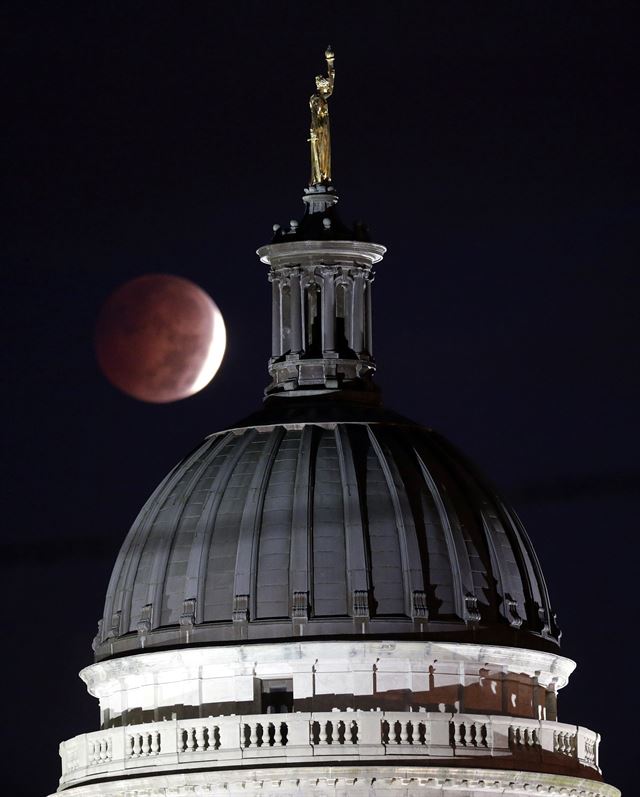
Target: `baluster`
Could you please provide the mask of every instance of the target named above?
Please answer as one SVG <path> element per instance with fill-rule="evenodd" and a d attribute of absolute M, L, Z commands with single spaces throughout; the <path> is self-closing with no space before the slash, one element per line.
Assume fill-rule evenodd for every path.
<path fill-rule="evenodd" d="M 152 740 L 151 751 L 153 755 L 158 755 L 160 748 L 160 734 L 158 730 L 154 730 L 152 733 Z"/>
<path fill-rule="evenodd" d="M 460 723 L 459 728 L 459 742 L 461 746 L 466 746 L 467 742 L 466 741 L 466 727 L 464 723 Z"/>
<path fill-rule="evenodd" d="M 419 725 L 420 742 L 423 746 L 427 744 L 427 727 L 426 723 L 421 722 Z"/>
<path fill-rule="evenodd" d="M 256 747 L 258 744 L 258 733 L 257 735 L 258 724 L 253 724 L 253 723 L 249 726 L 250 730 L 249 741 L 249 746 Z"/>
<path fill-rule="evenodd" d="M 195 731 L 196 741 L 196 747 L 199 751 L 203 751 L 205 747 L 204 726 L 199 725 Z"/>

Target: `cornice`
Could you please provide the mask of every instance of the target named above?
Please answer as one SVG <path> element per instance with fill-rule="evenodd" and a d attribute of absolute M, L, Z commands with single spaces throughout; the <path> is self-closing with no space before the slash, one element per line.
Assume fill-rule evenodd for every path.
<path fill-rule="evenodd" d="M 355 766 L 335 768 L 318 766 L 305 768 L 290 767 L 286 770 L 255 769 L 238 772 L 196 772 L 162 775 L 90 784 L 66 789 L 62 793 L 71 797 L 170 797 L 243 794 L 252 793 L 282 797 L 286 795 L 345 795 L 352 791 L 371 797 L 378 795 L 434 795 L 462 793 L 466 795 L 480 793 L 489 797 L 501 795 L 528 795 L 541 792 L 550 797 L 621 797 L 620 791 L 613 786 L 586 779 L 532 772 L 440 767 L 385 767 Z"/>

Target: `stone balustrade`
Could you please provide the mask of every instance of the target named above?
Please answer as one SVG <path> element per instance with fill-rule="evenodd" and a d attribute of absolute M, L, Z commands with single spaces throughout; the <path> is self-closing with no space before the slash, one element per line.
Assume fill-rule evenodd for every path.
<path fill-rule="evenodd" d="M 582 727 L 542 720 L 538 721 L 502 716 L 417 712 L 335 711 L 324 713 L 305 713 L 210 717 L 201 719 L 161 721 L 109 729 L 77 736 L 59 745 L 62 764 L 61 788 L 96 779 L 184 768 L 254 766 L 267 763 L 300 763 L 330 759 L 345 761 L 383 757 L 425 759 L 474 758 L 473 766 L 483 766 L 477 758 L 524 757 L 544 753 L 574 759 L 576 763 L 599 772 L 598 757 L 599 735 Z"/>

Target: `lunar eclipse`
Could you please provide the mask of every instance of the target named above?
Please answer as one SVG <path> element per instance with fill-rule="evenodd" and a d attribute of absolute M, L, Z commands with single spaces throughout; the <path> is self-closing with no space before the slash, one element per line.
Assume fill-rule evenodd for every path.
<path fill-rule="evenodd" d="M 223 318 L 216 304 L 205 291 L 189 280 L 171 275 L 151 274 L 139 277 L 122 285 L 109 296 L 99 315 L 96 326 L 95 346 L 98 363 L 107 379 L 122 392 L 139 400 L 154 403 L 169 403 L 191 396 L 205 387 L 215 375 L 222 361 L 226 345 L 226 333 Z"/>

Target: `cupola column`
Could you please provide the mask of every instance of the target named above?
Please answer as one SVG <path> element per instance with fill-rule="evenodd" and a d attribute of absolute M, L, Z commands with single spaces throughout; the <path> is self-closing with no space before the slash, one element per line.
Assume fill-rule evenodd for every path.
<path fill-rule="evenodd" d="M 351 337 L 353 350 L 359 355 L 363 354 L 364 344 L 364 288 L 365 284 L 364 273 L 360 268 L 352 271 L 351 275 L 353 280 L 352 299 L 351 325 L 352 331 Z"/>
<path fill-rule="evenodd" d="M 323 280 L 322 291 L 322 344 L 323 356 L 336 356 L 335 345 L 336 310 L 335 301 L 335 282 L 336 270 L 331 268 L 320 268 L 320 274 Z"/>
<path fill-rule="evenodd" d="M 282 289 L 281 278 L 272 273 L 269 276 L 272 286 L 272 340 L 271 355 L 273 359 L 283 354 L 282 348 L 283 344 L 282 333 Z"/>
<path fill-rule="evenodd" d="M 365 285 L 365 332 L 366 350 L 369 355 L 373 356 L 373 341 L 372 318 L 372 285 L 374 278 L 373 272 L 369 272 L 366 276 Z"/>

